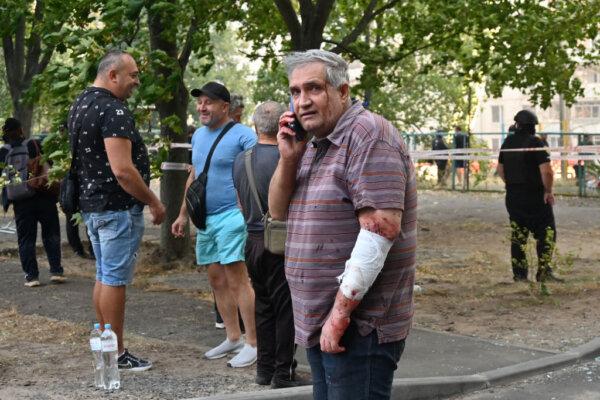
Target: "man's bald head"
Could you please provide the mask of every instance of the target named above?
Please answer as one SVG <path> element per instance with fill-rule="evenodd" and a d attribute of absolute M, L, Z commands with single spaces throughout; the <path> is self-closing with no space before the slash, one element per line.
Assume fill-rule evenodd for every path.
<path fill-rule="evenodd" d="M 107 73 L 112 69 L 117 70 L 122 67 L 124 62 L 123 59 L 126 55 L 131 57 L 129 53 L 121 50 L 111 50 L 102 57 L 99 63 L 97 71 L 97 76 L 109 74 Z"/>
<path fill-rule="evenodd" d="M 94 82 L 94 86 L 106 89 L 113 93 L 117 98 L 124 100 L 128 98 L 133 94 L 133 90 L 140 84 L 139 79 L 139 73 L 136 62 L 130 54 L 121 50 L 111 50 L 104 55 L 99 63 L 96 78 Z"/>

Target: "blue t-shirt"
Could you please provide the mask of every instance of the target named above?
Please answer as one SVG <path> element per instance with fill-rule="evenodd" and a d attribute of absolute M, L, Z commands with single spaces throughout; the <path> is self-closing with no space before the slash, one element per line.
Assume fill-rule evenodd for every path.
<path fill-rule="evenodd" d="M 236 157 L 239 153 L 254 146 L 257 141 L 256 135 L 252 129 L 244 125 L 237 123 L 223 137 L 216 147 L 212 157 L 208 173 L 206 192 L 207 215 L 220 213 L 237 207 L 236 193 L 233 182 L 233 164 Z M 211 130 L 205 126 L 198 128 L 192 136 L 192 163 L 195 169 L 196 179 L 202 171 L 207 157 L 211 147 L 225 125 L 215 130 Z"/>

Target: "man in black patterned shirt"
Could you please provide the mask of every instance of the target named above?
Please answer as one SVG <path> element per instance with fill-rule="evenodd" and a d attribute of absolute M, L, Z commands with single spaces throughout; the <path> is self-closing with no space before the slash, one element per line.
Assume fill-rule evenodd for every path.
<path fill-rule="evenodd" d="M 123 345 L 123 334 L 126 284 L 131 283 L 138 249 L 144 231 L 143 207 L 148 204 L 152 221 L 156 226 L 165 219 L 165 207 L 149 188 L 150 174 L 148 154 L 142 138 L 136 128 L 134 118 L 124 102 L 139 84 L 138 70 L 135 60 L 127 53 L 120 51 L 110 51 L 100 61 L 96 78 L 92 86 L 84 90 L 75 101 L 69 112 L 68 126 L 71 143 L 76 142 L 74 158 L 79 184 L 79 204 L 96 256 L 96 282 L 93 294 L 93 300 L 97 318 L 102 325 L 110 323 L 118 338 L 119 368 L 142 372 L 152 367 L 151 363 L 131 355 Z"/>

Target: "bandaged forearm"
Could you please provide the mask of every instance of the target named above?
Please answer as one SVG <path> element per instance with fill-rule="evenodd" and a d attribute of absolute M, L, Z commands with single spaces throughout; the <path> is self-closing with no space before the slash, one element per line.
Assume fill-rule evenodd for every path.
<path fill-rule="evenodd" d="M 361 300 L 373 283 L 382 269 L 393 242 L 377 234 L 361 228 L 350 258 L 346 261 L 345 270 L 342 274 L 337 277 L 339 282 L 341 283 L 340 288 L 345 297 L 354 300 Z"/>

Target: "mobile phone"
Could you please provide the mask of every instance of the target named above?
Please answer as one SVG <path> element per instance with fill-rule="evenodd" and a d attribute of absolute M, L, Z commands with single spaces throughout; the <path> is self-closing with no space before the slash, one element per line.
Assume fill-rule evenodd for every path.
<path fill-rule="evenodd" d="M 294 131 L 295 133 L 295 137 L 297 141 L 301 141 L 305 140 L 306 136 L 306 132 L 302 126 L 295 113 L 294 114 L 294 121 L 288 124 L 288 127 Z M 290 100 L 289 105 L 291 113 L 292 112 L 294 112 L 293 100 L 291 96 L 290 95 Z"/>

